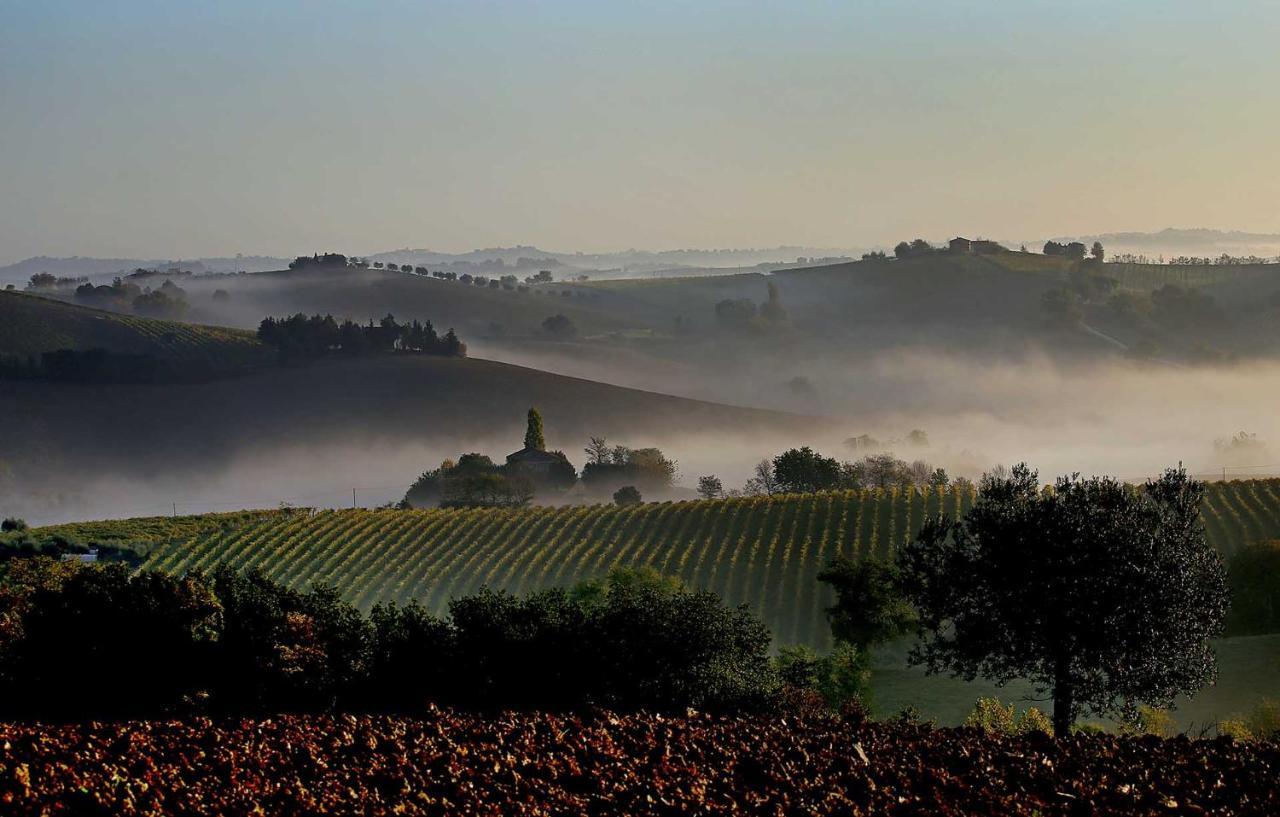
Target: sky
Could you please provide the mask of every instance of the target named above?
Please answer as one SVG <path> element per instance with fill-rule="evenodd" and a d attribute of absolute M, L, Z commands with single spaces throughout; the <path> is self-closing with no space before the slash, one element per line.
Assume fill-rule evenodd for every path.
<path fill-rule="evenodd" d="M 1280 108 L 1275 104 L 1280 68 L 1280 2 L 1178 0 L 786 2 L 612 2 L 569 0 L 486 2 L 87 2 L 0 0 L 0 264 L 35 255 L 176 258 L 236 254 L 362 253 L 404 247 L 454 251 L 525 243 L 562 251 L 643 248 L 891 245 L 903 237 L 961 235 L 1024 238 L 1183 226 L 1280 232 Z"/>

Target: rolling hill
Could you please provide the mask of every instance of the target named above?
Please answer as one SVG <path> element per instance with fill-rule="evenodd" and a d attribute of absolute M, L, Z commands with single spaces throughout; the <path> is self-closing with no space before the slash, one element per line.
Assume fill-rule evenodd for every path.
<path fill-rule="evenodd" d="M 262 363 L 273 357 L 273 353 L 257 340 L 253 332 L 222 327 L 205 326 L 126 315 L 84 307 L 13 291 L 0 291 L 0 356 L 21 359 L 63 349 L 81 351 L 98 348 L 118 353 L 153 355 L 163 359 L 217 362 L 232 366 Z"/>
<path fill-rule="evenodd" d="M 819 568 L 835 555 L 885 558 L 914 535 L 925 516 L 967 508 L 973 494 L 956 489 L 905 491 L 897 489 L 656 503 L 627 507 L 597 505 L 554 508 L 399 511 L 284 511 L 191 517 L 66 525 L 36 530 L 35 537 L 66 536 L 77 542 L 129 543 L 148 554 L 143 566 L 178 573 L 226 564 L 245 569 L 256 568 L 293 588 L 329 582 L 364 610 L 381 601 L 417 599 L 442 612 L 451 596 L 472 592 L 483 585 L 520 592 L 568 584 L 603 574 L 615 564 L 647 565 L 678 576 L 691 586 L 713 590 L 733 604 L 746 604 L 764 619 L 779 643 L 828 644 L 828 631 L 823 612 L 831 596 L 814 578 Z M 1208 540 L 1227 556 L 1246 543 L 1280 537 L 1280 479 L 1210 483 L 1204 511 Z"/>

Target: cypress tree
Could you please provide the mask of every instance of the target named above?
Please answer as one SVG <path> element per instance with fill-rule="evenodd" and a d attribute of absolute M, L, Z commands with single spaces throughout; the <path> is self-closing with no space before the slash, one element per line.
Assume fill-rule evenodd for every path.
<path fill-rule="evenodd" d="M 536 408 L 530 408 L 528 412 L 527 428 L 524 443 L 525 447 L 531 449 L 541 451 L 545 451 L 545 442 L 543 432 L 543 425 L 541 416 Z"/>

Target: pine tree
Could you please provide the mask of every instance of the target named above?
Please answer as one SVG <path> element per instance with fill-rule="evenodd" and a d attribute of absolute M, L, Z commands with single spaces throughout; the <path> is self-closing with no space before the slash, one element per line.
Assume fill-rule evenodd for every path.
<path fill-rule="evenodd" d="M 541 451 L 545 450 L 545 442 L 543 432 L 543 425 L 541 416 L 536 408 L 530 408 L 528 414 L 527 428 L 524 442 L 525 448 Z"/>

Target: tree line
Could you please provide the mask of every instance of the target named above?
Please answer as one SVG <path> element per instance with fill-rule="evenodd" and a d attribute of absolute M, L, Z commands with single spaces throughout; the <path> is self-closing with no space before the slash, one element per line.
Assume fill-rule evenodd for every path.
<path fill-rule="evenodd" d="M 466 357 L 466 348 L 452 328 L 441 338 L 430 322 L 398 323 L 390 313 L 375 324 L 372 319 L 364 326 L 347 319 L 340 323 L 330 315 L 307 315 L 299 313 L 284 318 L 265 317 L 257 329 L 258 340 L 277 349 L 283 358 L 313 358 L 332 354 L 363 355 L 401 351 L 453 357 Z"/>
<path fill-rule="evenodd" d="M 763 459 L 754 466 L 751 476 L 740 491 L 725 492 L 719 478 L 711 474 L 699 480 L 699 494 L 706 498 L 728 495 L 768 495 L 792 493 L 812 493 L 835 490 L 943 487 L 959 482 L 971 484 L 963 478 L 952 480 L 944 470 L 920 459 L 908 462 L 887 452 L 867 455 L 856 461 L 842 461 L 824 455 L 807 446 L 786 450 L 770 459 Z"/>
<path fill-rule="evenodd" d="M 134 718 L 199 713 L 230 715 L 327 711 L 418 712 L 429 703 L 484 710 L 511 709 L 559 710 L 598 706 L 621 710 L 683 711 L 688 707 L 714 711 L 758 711 L 776 705 L 781 683 L 769 654 L 770 633 L 748 611 L 724 605 L 715 594 L 693 591 L 644 571 L 617 570 L 607 579 L 520 597 L 489 590 L 453 599 L 443 619 L 415 603 L 378 605 L 365 617 L 327 586 L 294 592 L 257 574 L 223 569 L 180 577 L 148 571 L 132 573 L 123 565 L 92 566 L 28 558 L 0 564 L 0 612 L 7 624 L 0 636 L 0 708 L 7 718 Z"/>

